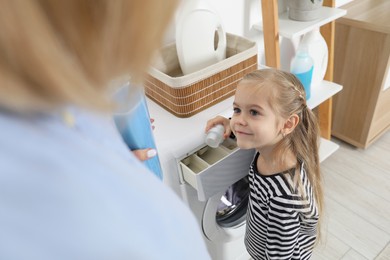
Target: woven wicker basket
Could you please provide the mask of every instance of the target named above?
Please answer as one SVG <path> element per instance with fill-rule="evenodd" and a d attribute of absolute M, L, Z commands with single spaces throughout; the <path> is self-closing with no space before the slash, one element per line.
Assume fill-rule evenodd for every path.
<path fill-rule="evenodd" d="M 157 61 L 151 69 L 145 83 L 146 95 L 168 111 L 178 117 L 184 118 L 189 117 L 233 95 L 234 95 L 237 84 L 243 77 L 244 75 L 257 69 L 257 50 L 256 43 L 250 41 L 244 38 L 227 33 L 227 48 L 226 59 L 196 72 L 186 75 L 183 74 L 180 68 L 175 45 L 170 45 L 160 50 Z"/>

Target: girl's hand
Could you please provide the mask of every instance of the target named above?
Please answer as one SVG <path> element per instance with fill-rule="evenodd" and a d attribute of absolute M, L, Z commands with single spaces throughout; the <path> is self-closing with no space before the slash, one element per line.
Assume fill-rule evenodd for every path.
<path fill-rule="evenodd" d="M 230 124 L 230 120 L 221 116 L 218 116 L 214 118 L 209 120 L 208 121 L 206 125 L 205 131 L 206 133 L 213 127 L 219 124 L 223 125 L 225 130 L 224 135 L 224 139 L 228 138 L 230 136 L 231 132 Z"/>

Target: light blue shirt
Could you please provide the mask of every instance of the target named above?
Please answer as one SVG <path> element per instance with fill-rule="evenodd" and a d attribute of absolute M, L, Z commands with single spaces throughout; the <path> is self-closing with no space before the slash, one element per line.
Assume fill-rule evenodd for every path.
<path fill-rule="evenodd" d="M 67 127 L 59 115 L 36 115 L 24 116 L 1 111 L 0 116 L 0 259 L 9 260 L 17 259 L 42 260 L 73 259 L 109 260 L 128 259 L 164 259 L 171 260 L 194 259 L 199 260 L 210 259 L 200 233 L 199 227 L 192 214 L 174 193 L 145 168 L 126 148 L 110 119 L 79 111 L 73 110 L 76 122 L 74 127 Z"/>

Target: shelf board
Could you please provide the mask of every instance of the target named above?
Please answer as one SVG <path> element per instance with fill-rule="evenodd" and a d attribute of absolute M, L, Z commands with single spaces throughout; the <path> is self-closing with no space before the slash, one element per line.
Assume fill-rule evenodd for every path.
<path fill-rule="evenodd" d="M 320 162 L 322 162 L 326 159 L 332 154 L 338 150 L 339 146 L 339 145 L 329 140 L 327 140 L 323 138 L 321 138 L 320 141 L 319 156 Z"/>
<path fill-rule="evenodd" d="M 342 86 L 333 82 L 332 82 L 324 80 L 319 85 L 311 87 L 311 97 L 308 101 L 307 99 L 307 104 L 310 109 L 313 109 L 318 106 L 323 102 L 330 98 L 342 90 Z M 258 65 L 258 69 L 265 69 L 270 68 L 262 64 Z"/>
<path fill-rule="evenodd" d="M 307 103 L 308 107 L 312 109 L 316 107 L 342 90 L 342 86 L 333 82 L 323 80 L 319 85 L 311 87 L 311 96 L 309 100 L 307 100 Z"/>
<path fill-rule="evenodd" d="M 324 6 L 320 8 L 320 17 L 316 20 L 304 22 L 302 21 L 295 21 L 288 18 L 288 14 L 286 11 L 279 15 L 279 35 L 285 37 L 290 38 L 294 38 L 302 35 L 312 30 L 335 20 L 343 16 L 347 13 L 346 10 L 336 8 L 326 7 Z M 253 24 L 253 28 L 258 30 L 263 31 L 263 26 L 262 22 L 260 23 Z"/>

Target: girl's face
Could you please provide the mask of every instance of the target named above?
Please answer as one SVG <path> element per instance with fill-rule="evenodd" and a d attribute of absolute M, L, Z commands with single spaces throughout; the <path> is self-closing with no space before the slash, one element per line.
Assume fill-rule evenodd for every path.
<path fill-rule="evenodd" d="M 248 149 L 255 148 L 260 150 L 272 147 L 282 139 L 281 129 L 283 128 L 283 120 L 277 116 L 271 108 L 269 103 L 270 91 L 269 87 L 259 87 L 255 86 L 249 82 L 243 82 L 238 85 L 235 96 L 234 105 L 233 104 L 234 110 L 233 116 L 230 122 L 231 128 L 237 139 L 237 145 L 243 149 Z"/>

